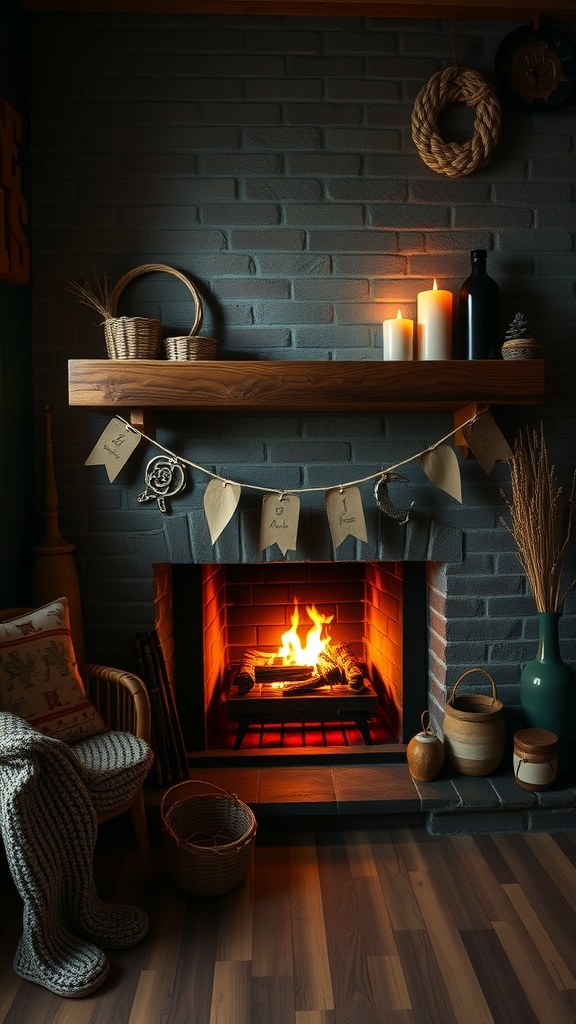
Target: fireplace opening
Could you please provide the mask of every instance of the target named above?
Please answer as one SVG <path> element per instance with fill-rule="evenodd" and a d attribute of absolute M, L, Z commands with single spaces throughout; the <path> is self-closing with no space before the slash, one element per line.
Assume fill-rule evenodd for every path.
<path fill-rule="evenodd" d="M 428 679 L 428 635 L 425 562 L 326 562 L 318 563 L 214 564 L 156 566 L 156 624 L 168 654 L 184 738 L 188 751 L 235 751 L 244 757 L 257 750 L 286 752 L 305 747 L 312 751 L 350 749 L 362 753 L 405 744 L 420 727 L 420 715 L 426 706 Z M 346 678 L 346 673 L 310 686 L 316 670 L 295 666 L 278 669 L 282 637 L 292 627 L 295 608 L 313 607 L 327 623 L 329 656 L 347 651 L 363 676 L 361 685 Z M 254 685 L 243 694 L 237 679 L 247 655 L 254 654 Z M 296 637 L 303 641 L 311 625 L 301 613 Z"/>

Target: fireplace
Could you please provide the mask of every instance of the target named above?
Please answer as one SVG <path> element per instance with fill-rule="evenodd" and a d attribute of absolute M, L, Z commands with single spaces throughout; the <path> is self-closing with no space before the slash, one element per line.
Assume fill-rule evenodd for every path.
<path fill-rule="evenodd" d="M 192 756 L 201 752 L 234 752 L 245 759 L 255 752 L 291 753 L 304 747 L 311 753 L 351 749 L 358 754 L 395 753 L 420 727 L 420 716 L 427 704 L 428 675 L 427 562 L 288 562 L 253 564 L 175 564 L 155 566 L 156 625 L 169 663 L 186 745 Z M 293 722 L 281 698 L 277 713 L 268 702 L 261 720 L 250 718 L 241 737 L 238 716 L 238 690 L 233 681 L 245 651 L 253 649 L 273 657 L 280 646 L 282 635 L 290 626 L 296 602 L 301 609 L 312 605 L 329 620 L 330 644 L 347 644 L 367 678 L 362 697 L 375 694 L 373 715 L 367 700 L 333 701 L 320 718 L 311 709 L 309 721 L 300 711 Z M 303 637 L 309 626 L 303 614 L 299 631 Z"/>

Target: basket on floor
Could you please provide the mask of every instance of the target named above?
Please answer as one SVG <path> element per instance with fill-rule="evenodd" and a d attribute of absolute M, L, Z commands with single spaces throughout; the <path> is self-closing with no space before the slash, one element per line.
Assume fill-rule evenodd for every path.
<path fill-rule="evenodd" d="M 163 796 L 161 804 L 161 816 L 166 866 L 172 881 L 180 888 L 191 895 L 210 896 L 228 892 L 244 880 L 249 871 L 257 829 L 256 820 L 250 808 L 235 795 L 202 780 L 189 780 L 170 787 Z M 166 806 L 168 798 L 178 789 L 188 794 Z M 190 794 L 190 786 L 200 786 L 211 791 Z"/>
<path fill-rule="evenodd" d="M 444 743 L 447 756 L 454 767 L 463 774 L 474 776 L 488 775 L 500 765 L 504 754 L 505 740 L 505 725 L 503 711 L 503 704 L 497 697 L 495 682 L 488 672 L 481 668 L 470 668 L 459 677 L 446 703 L 444 725 Z M 457 696 L 457 688 L 466 675 L 479 672 L 484 674 L 491 683 L 492 695 L 466 693 Z"/>
<path fill-rule="evenodd" d="M 135 268 L 123 276 L 115 285 L 110 296 L 110 310 L 112 315 L 103 322 L 108 356 L 115 359 L 154 359 L 159 355 L 162 338 L 162 328 L 159 320 L 140 317 L 116 316 L 119 299 L 126 286 L 139 276 L 153 272 L 164 272 L 175 276 L 187 286 L 195 301 L 195 315 L 191 333 L 197 330 L 201 321 L 201 309 L 198 305 L 199 295 L 193 283 L 181 272 L 167 265 L 161 264 L 146 264 Z"/>

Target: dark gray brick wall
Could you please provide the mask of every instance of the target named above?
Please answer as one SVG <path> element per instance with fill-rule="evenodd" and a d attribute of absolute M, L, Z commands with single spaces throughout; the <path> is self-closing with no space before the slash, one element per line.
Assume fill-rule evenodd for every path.
<path fill-rule="evenodd" d="M 76 545 L 90 658 L 131 666 L 131 638 L 152 619 L 152 561 L 262 561 L 257 542 L 260 494 L 245 489 L 238 512 L 213 550 L 202 511 L 206 477 L 197 472 L 165 518 L 154 505 L 138 505 L 145 465 L 156 452 L 144 443 L 115 482 L 83 463 L 109 416 L 67 406 L 67 359 L 104 357 L 103 329 L 67 290 L 67 280 L 97 269 L 115 281 L 130 268 L 148 262 L 165 262 L 193 275 L 203 295 L 205 332 L 218 338 L 220 358 L 379 360 L 382 354 L 381 323 L 401 306 L 414 319 L 417 295 L 435 277 L 455 293 L 468 273 L 470 248 L 487 247 L 490 271 L 502 288 L 502 327 L 522 308 L 547 350 L 547 401 L 543 408 L 496 411 L 496 418 L 509 440 L 542 415 L 560 477 L 565 477 L 574 459 L 576 428 L 574 415 L 576 287 L 575 100 L 547 114 L 528 114 L 504 105 L 502 137 L 487 167 L 459 180 L 435 174 L 423 164 L 411 140 L 410 118 L 415 98 L 428 77 L 452 61 L 451 24 L 445 21 L 66 14 L 30 15 L 31 46 L 36 400 L 39 424 L 44 403 L 52 405 L 61 528 Z M 415 520 L 407 532 L 379 518 L 370 485 L 363 492 L 370 543 L 344 542 L 337 559 L 430 557 L 430 537 L 441 538 L 446 553 L 448 679 L 473 664 L 487 665 L 512 703 L 522 663 L 534 655 L 534 610 L 502 519 L 508 471 L 500 464 L 488 479 L 473 459 L 461 462 L 463 506 L 430 485 L 416 461 L 404 467 Z M 328 486 L 363 476 L 416 453 L 452 429 L 449 415 L 231 417 L 166 414 L 159 417 L 158 440 L 173 451 L 233 479 L 272 488 Z M 121 312 L 158 316 L 170 333 L 185 333 L 192 317 L 188 293 L 175 279 L 157 275 L 135 281 L 122 299 Z M 463 21 L 455 26 L 463 63 L 492 78 L 495 49 L 516 23 Z M 320 494 L 303 495 L 299 550 L 288 557 L 317 560 L 334 558 Z M 576 660 L 576 607 L 570 599 L 561 625 L 564 654 Z M 471 134 L 473 113 L 459 108 L 448 115 L 451 132 L 461 141 Z M 576 44 L 576 23 L 558 26 Z"/>

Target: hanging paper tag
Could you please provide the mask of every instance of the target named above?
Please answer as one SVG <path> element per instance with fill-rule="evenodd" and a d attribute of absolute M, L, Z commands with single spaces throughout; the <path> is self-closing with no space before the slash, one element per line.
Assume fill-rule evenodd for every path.
<path fill-rule="evenodd" d="M 455 498 L 458 502 L 462 502 L 461 478 L 459 465 L 455 451 L 449 445 L 441 445 L 422 454 L 420 460 L 423 470 L 430 481 L 436 486 Z"/>
<path fill-rule="evenodd" d="M 212 479 L 207 486 L 204 497 L 204 507 L 212 544 L 214 544 L 234 514 L 241 495 L 241 488 L 239 484 L 216 479 Z"/>
<path fill-rule="evenodd" d="M 360 490 L 356 487 L 341 488 L 337 487 L 325 492 L 325 500 L 326 510 L 334 547 L 336 548 L 350 535 L 362 541 L 367 542 L 367 534 Z"/>
<path fill-rule="evenodd" d="M 300 499 L 295 495 L 291 494 L 287 495 L 268 494 L 263 497 L 260 531 L 260 551 L 276 543 L 284 556 L 288 550 L 296 550 L 296 544 L 300 507 Z"/>
<path fill-rule="evenodd" d="M 488 476 L 497 461 L 507 461 L 513 457 L 512 451 L 489 411 L 483 413 L 476 421 L 462 428 L 465 439 L 473 453 Z"/>
<path fill-rule="evenodd" d="M 108 424 L 86 460 L 84 465 L 104 465 L 111 483 L 120 472 L 138 445 L 141 439 L 140 433 L 122 424 L 120 420 L 114 418 Z"/>

